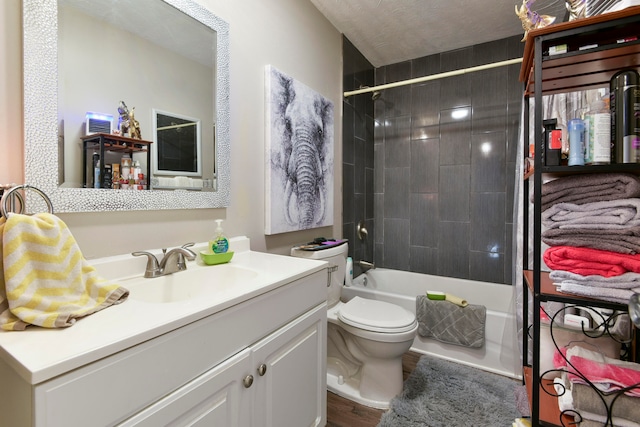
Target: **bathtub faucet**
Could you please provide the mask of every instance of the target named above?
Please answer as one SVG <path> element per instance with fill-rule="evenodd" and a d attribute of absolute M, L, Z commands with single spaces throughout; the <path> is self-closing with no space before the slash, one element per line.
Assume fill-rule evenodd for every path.
<path fill-rule="evenodd" d="M 365 272 L 371 269 L 375 269 L 375 264 L 362 260 L 361 260 L 356 263 L 363 269 L 363 272 Z"/>

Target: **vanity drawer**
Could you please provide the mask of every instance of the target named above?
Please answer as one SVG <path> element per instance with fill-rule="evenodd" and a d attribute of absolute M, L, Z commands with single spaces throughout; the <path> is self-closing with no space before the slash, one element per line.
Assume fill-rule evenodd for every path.
<path fill-rule="evenodd" d="M 36 386 L 34 395 L 35 403 L 35 426 L 85 427 L 89 425 L 109 426 L 120 422 L 254 343 L 298 316 L 326 300 L 326 269 L 313 274 L 183 327 Z"/>

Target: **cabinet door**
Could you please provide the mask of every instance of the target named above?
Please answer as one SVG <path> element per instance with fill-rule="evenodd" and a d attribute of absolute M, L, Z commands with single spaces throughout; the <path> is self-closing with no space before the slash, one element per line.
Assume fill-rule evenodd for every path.
<path fill-rule="evenodd" d="M 254 426 L 277 427 L 291 427 L 324 426 L 326 422 L 326 304 L 322 304 L 293 321 L 253 346 L 254 381 Z"/>
<path fill-rule="evenodd" d="M 142 427 L 173 426 L 224 427 L 230 426 L 249 427 L 251 423 L 251 391 L 245 388 L 243 384 L 243 379 L 251 369 L 251 352 L 248 348 L 227 360 L 119 425 L 119 427 L 127 427 L 131 426 Z"/>

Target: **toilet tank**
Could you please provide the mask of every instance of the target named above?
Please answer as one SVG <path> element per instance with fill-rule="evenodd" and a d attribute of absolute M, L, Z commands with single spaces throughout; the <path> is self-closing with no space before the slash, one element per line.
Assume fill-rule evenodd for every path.
<path fill-rule="evenodd" d="M 348 243 L 344 243 L 340 245 L 317 250 L 306 250 L 295 247 L 291 249 L 291 256 L 320 260 L 329 262 L 330 279 L 330 283 L 328 287 L 327 302 L 329 308 L 334 305 L 339 301 L 342 287 L 344 283 L 346 271 L 346 260 L 348 252 Z"/>

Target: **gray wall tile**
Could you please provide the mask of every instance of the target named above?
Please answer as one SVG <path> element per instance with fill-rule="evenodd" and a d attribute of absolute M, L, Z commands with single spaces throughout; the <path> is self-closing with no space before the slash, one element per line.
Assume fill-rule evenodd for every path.
<path fill-rule="evenodd" d="M 440 117 L 440 165 L 470 164 L 471 154 L 471 107 L 469 105 L 454 109 L 441 110 Z M 457 114 L 461 112 L 469 114 L 463 118 Z"/>
<path fill-rule="evenodd" d="M 411 147 L 410 119 L 409 115 L 403 117 L 399 117 L 387 119 L 384 127 L 385 167 L 389 168 L 400 167 L 406 167 L 410 166 Z"/>
<path fill-rule="evenodd" d="M 384 224 L 385 241 L 384 246 L 384 267 L 409 271 L 409 246 L 407 243 L 409 240 L 409 221 L 401 219 L 385 219 Z"/>
<path fill-rule="evenodd" d="M 453 222 L 441 221 L 438 230 L 439 237 L 438 250 L 438 265 L 437 274 L 444 276 L 469 279 L 470 277 L 469 270 L 470 266 L 469 261 L 469 223 L 463 222 Z"/>
<path fill-rule="evenodd" d="M 472 191 L 478 192 L 497 191 L 504 192 L 506 187 L 506 136 L 504 129 L 500 131 L 472 135 L 471 185 Z"/>
<path fill-rule="evenodd" d="M 470 250 L 498 253 L 505 253 L 505 193 L 471 193 L 471 228 L 473 232 L 470 239 Z"/>
<path fill-rule="evenodd" d="M 420 273 L 436 275 L 438 266 L 438 248 L 430 248 L 418 246 L 410 246 L 410 271 Z"/>
<path fill-rule="evenodd" d="M 438 248 L 438 234 L 439 218 L 438 197 L 437 193 L 420 193 L 411 195 L 410 233 L 411 231 L 410 244 L 413 246 L 418 246 L 434 248 Z"/>
<path fill-rule="evenodd" d="M 440 221 L 469 221 L 470 175 L 470 165 L 459 165 L 451 166 L 445 165 L 440 167 L 439 196 L 439 215 Z"/>
<path fill-rule="evenodd" d="M 472 251 L 470 254 L 470 276 L 475 280 L 496 283 L 503 283 L 504 267 L 504 254 L 498 254 L 483 252 L 478 252 Z"/>
<path fill-rule="evenodd" d="M 385 191 L 384 218 L 404 219 L 409 220 L 409 194 L 410 168 L 406 167 L 399 168 L 385 168 L 385 185 L 392 191 Z"/>
<path fill-rule="evenodd" d="M 355 223 L 364 219 L 371 236 L 367 242 L 354 241 L 350 253 L 373 261 L 379 266 L 439 275 L 511 284 L 512 221 L 514 177 L 523 85 L 518 80 L 520 65 L 511 66 L 385 90 L 375 102 L 368 93 L 346 100 L 344 106 L 343 145 L 343 230 L 348 239 L 355 239 Z M 373 69 L 345 38 L 345 90 L 357 88 L 361 84 L 376 85 L 494 62 L 521 56 L 524 48 L 519 36 Z M 466 108 L 469 114 L 461 120 L 452 119 L 451 113 L 458 108 Z"/>
<path fill-rule="evenodd" d="M 426 139 L 424 140 L 415 140 L 411 142 L 411 192 L 416 193 L 435 193 L 438 191 L 439 175 L 439 139 Z"/>

